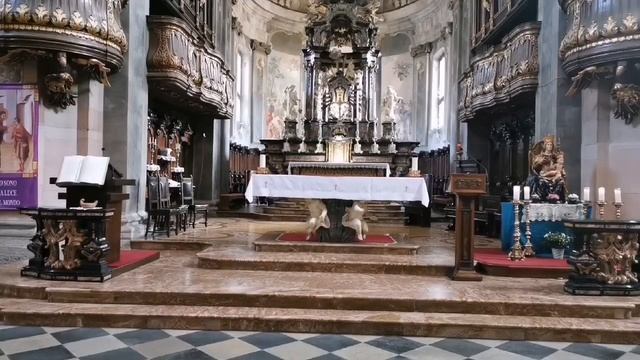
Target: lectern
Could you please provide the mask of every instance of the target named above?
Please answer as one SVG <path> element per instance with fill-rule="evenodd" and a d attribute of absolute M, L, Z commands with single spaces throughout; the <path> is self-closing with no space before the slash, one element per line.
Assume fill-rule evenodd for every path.
<path fill-rule="evenodd" d="M 463 174 L 455 173 L 451 175 L 451 192 L 456 195 L 456 225 L 455 266 L 451 277 L 453 280 L 466 281 L 481 281 L 483 277 L 474 270 L 474 244 L 473 240 L 474 234 L 475 203 L 479 197 L 486 194 L 486 189 L 487 179 L 486 174 Z"/>

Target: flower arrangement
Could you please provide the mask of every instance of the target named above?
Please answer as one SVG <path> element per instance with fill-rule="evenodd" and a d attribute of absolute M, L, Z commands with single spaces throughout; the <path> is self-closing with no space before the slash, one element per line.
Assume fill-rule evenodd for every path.
<path fill-rule="evenodd" d="M 574 193 L 573 193 L 567 196 L 567 202 L 570 204 L 578 204 L 580 201 L 580 199 L 578 195 Z"/>
<path fill-rule="evenodd" d="M 571 237 L 565 233 L 559 232 L 550 232 L 544 235 L 544 239 L 545 243 L 553 249 L 563 249 L 567 247 L 571 242 Z"/>

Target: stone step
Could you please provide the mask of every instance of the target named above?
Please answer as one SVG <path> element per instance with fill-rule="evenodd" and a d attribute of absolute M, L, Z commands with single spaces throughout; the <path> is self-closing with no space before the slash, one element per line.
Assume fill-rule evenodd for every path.
<path fill-rule="evenodd" d="M 265 214 L 280 214 L 297 215 L 301 215 L 308 216 L 309 212 L 307 209 L 285 208 L 266 207 L 262 209 Z"/>
<path fill-rule="evenodd" d="M 30 326 L 159 328 L 170 329 L 298 332 L 439 337 L 456 338 L 454 337 L 513 340 L 585 342 L 639 344 L 640 340 L 640 319 L 635 318 L 622 320 L 503 315 L 459 314 L 381 311 L 236 307 L 161 305 L 128 305 L 81 303 L 52 303 L 42 300 L 0 299 L 2 319 L 6 324 Z"/>
<path fill-rule="evenodd" d="M 386 244 L 354 244 L 332 243 L 302 242 L 268 241 L 262 241 L 258 240 L 253 242 L 254 250 L 260 252 L 293 252 L 298 253 L 302 252 L 323 253 L 337 253 L 360 254 L 395 255 L 415 255 L 420 246 L 416 245 Z"/>
<path fill-rule="evenodd" d="M 197 254 L 199 267 L 209 269 L 248 270 L 345 273 L 401 274 L 408 275 L 433 276 L 444 276 L 450 274 L 453 264 L 452 259 L 429 255 L 383 255 L 361 254 L 311 253 L 258 252 L 248 249 L 233 248 L 225 249 L 217 249 L 211 248 Z"/>

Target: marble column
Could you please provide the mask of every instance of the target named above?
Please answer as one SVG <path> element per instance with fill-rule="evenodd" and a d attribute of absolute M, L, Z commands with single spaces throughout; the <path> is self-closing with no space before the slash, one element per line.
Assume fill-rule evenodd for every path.
<path fill-rule="evenodd" d="M 450 37 L 448 57 L 449 69 L 448 83 L 449 85 L 449 104 L 448 108 L 449 114 L 449 142 L 453 148 L 457 143 L 461 143 L 467 149 L 467 141 L 468 131 L 466 123 L 459 122 L 457 118 L 458 112 L 458 95 L 459 87 L 458 82 L 462 75 L 469 67 L 471 52 L 471 32 L 473 8 L 473 1 L 454 0 L 450 2 L 450 6 L 453 13 L 453 21 L 452 34 Z M 455 148 L 450 153 L 451 162 L 455 161 Z"/>
<path fill-rule="evenodd" d="M 88 76 L 83 76 L 79 79 L 78 90 L 78 97 L 76 101 L 78 109 L 77 138 L 77 155 L 83 155 L 103 156 L 103 121 L 104 99 L 104 85 L 97 81 L 89 78 Z"/>
<path fill-rule="evenodd" d="M 411 55 L 413 58 L 414 69 L 413 102 L 414 106 L 413 110 L 414 114 L 414 128 L 415 140 L 420 142 L 420 146 L 428 146 L 428 140 L 429 118 L 428 112 L 430 95 L 428 83 L 431 79 L 429 74 L 430 68 L 432 44 L 428 42 L 416 46 L 411 49 Z"/>
<path fill-rule="evenodd" d="M 123 205 L 123 239 L 135 238 L 143 234 L 144 227 L 139 222 L 146 218 L 145 205 L 146 170 L 146 140 L 148 101 L 148 91 L 146 75 L 146 58 L 148 50 L 148 33 L 146 18 L 149 13 L 149 2 L 142 2 L 133 6 L 127 6 L 121 17 L 122 24 L 129 41 L 129 50 L 125 56 L 123 68 L 111 78 L 112 88 L 105 88 L 104 109 L 104 155 L 111 157 L 111 163 L 126 177 L 137 181 L 136 186 L 124 188 L 130 193 L 130 200 Z"/>
<path fill-rule="evenodd" d="M 251 63 L 253 71 L 252 79 L 251 113 L 251 140 L 252 144 L 259 144 L 265 133 L 265 124 L 264 91 L 267 80 L 267 73 L 266 65 L 268 60 L 268 56 L 271 52 L 271 46 L 266 43 L 251 39 L 250 44 L 252 50 Z"/>
<path fill-rule="evenodd" d="M 536 141 L 540 141 L 545 135 L 556 135 L 562 149 L 565 153 L 565 165 L 567 176 L 567 184 L 569 193 L 579 193 L 581 180 L 580 159 L 581 143 L 580 96 L 569 97 L 565 95 L 570 86 L 570 81 L 561 67 L 559 53 L 560 43 L 565 32 L 566 16 L 560 7 L 557 1 L 539 1 L 538 6 L 538 19 L 542 24 L 539 39 L 539 83 L 536 95 L 536 106 L 535 113 L 536 117 L 535 132 Z"/>

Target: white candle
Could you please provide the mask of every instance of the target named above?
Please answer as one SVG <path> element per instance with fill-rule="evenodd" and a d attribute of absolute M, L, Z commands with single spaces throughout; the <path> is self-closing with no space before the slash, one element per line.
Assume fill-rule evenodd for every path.
<path fill-rule="evenodd" d="M 583 192 L 583 201 L 585 202 L 589 202 L 590 200 L 590 187 L 584 187 Z"/>
<path fill-rule="evenodd" d="M 530 187 L 528 186 L 524 186 L 524 200 L 530 200 Z"/>
<path fill-rule="evenodd" d="M 622 203 L 621 194 L 621 189 L 619 188 L 615 188 L 614 191 L 614 197 L 615 203 Z"/>
<path fill-rule="evenodd" d="M 266 154 L 260 154 L 259 167 L 262 168 L 266 168 Z"/>
<path fill-rule="evenodd" d="M 413 171 L 417 171 L 418 169 L 418 157 L 412 157 L 412 165 L 411 170 Z"/>
<path fill-rule="evenodd" d="M 605 188 L 603 187 L 599 187 L 598 190 L 598 202 L 605 202 Z"/>
<path fill-rule="evenodd" d="M 520 200 L 520 197 L 521 187 L 517 185 L 515 186 L 513 186 L 513 200 L 515 201 Z"/>

